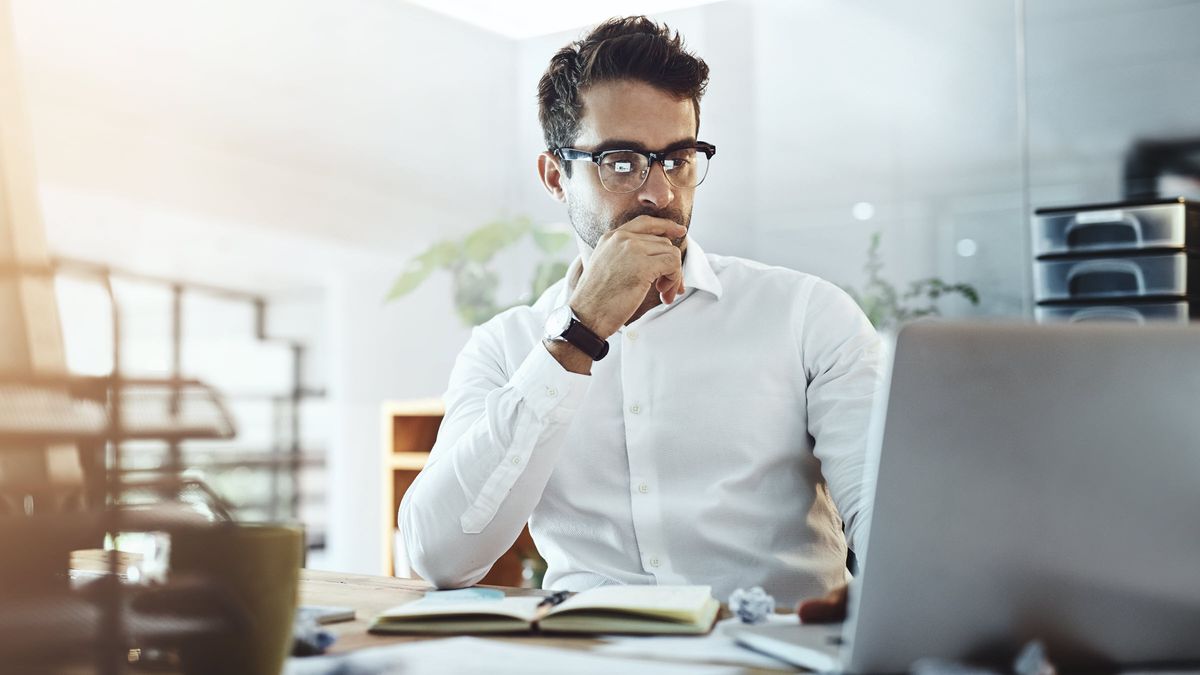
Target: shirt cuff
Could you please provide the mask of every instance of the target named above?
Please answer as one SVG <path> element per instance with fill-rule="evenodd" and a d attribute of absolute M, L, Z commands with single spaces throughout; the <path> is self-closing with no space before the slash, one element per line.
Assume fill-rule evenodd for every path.
<path fill-rule="evenodd" d="M 524 402 L 539 420 L 552 415 L 570 415 L 581 407 L 591 380 L 590 376 L 568 371 L 556 360 L 543 343 L 538 343 L 510 379 L 511 386 L 521 393 Z"/>

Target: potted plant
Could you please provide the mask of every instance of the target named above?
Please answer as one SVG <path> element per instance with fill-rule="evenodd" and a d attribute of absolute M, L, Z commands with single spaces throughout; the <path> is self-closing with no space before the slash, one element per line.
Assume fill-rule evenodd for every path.
<path fill-rule="evenodd" d="M 849 286 L 843 287 L 859 305 L 877 330 L 885 332 L 894 330 L 904 322 L 926 316 L 940 316 L 938 303 L 944 296 L 959 295 L 977 307 L 980 300 L 978 292 L 972 285 L 963 283 L 951 284 L 936 276 L 912 281 L 904 292 L 900 292 L 894 285 L 882 276 L 883 263 L 879 252 L 882 232 L 875 232 L 871 236 L 864 268 L 867 274 L 867 281 L 861 293 Z"/>
<path fill-rule="evenodd" d="M 559 253 L 572 239 L 571 231 L 561 224 L 535 224 L 525 216 L 511 219 L 492 221 L 470 232 L 461 239 L 440 241 L 408 261 L 386 296 L 385 301 L 391 301 L 405 296 L 420 286 L 437 270 L 445 270 L 451 273 L 453 282 L 453 297 L 456 311 L 467 326 L 479 325 L 510 307 L 532 303 L 548 288 L 565 275 L 568 264 Z M 505 303 L 498 302 L 496 297 L 500 279 L 493 262 L 496 254 L 528 237 L 542 254 L 532 271 L 529 294 L 516 301 Z"/>

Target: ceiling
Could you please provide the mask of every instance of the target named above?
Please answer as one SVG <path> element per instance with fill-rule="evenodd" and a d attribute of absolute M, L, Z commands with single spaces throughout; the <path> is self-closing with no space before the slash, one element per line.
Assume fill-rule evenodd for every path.
<path fill-rule="evenodd" d="M 603 3 L 581 2 L 565 2 L 561 0 L 511 0 L 507 2 L 496 2 L 492 0 L 407 0 L 411 3 L 513 39 L 522 39 L 564 31 L 600 22 L 610 17 L 640 14 L 653 14 L 711 3 L 716 0 L 608 0 Z"/>

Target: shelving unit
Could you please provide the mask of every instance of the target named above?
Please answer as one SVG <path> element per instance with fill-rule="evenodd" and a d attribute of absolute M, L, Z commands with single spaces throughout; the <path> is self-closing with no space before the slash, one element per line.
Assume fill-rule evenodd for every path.
<path fill-rule="evenodd" d="M 173 579 L 159 585 L 122 584 L 119 552 L 106 550 L 106 574 L 86 584 L 67 584 L 70 551 L 96 547 L 121 533 L 162 531 L 186 527 L 211 527 L 215 520 L 229 520 L 229 509 L 205 483 L 166 471 L 149 471 L 134 479 L 122 463 L 123 444 L 132 440 L 229 439 L 237 432 L 218 392 L 196 380 L 131 378 L 121 376 L 119 313 L 112 287 L 104 280 L 112 320 L 113 374 L 93 377 L 0 370 L 0 450 L 27 461 L 55 444 L 74 449 L 81 479 L 78 484 L 51 474 L 0 483 L 0 541 L 17 542 L 0 562 L 0 625 L 7 627 L 0 637 L 0 662 L 40 671 L 48 665 L 73 672 L 78 667 L 106 675 L 124 673 L 129 649 L 147 645 L 166 650 L 222 635 L 241 610 L 229 602 L 204 610 L 148 614 L 144 607 L 166 607 L 161 598 L 181 597 L 179 593 L 218 595 L 221 588 L 212 578 Z M 27 276 L 52 278 L 52 267 L 0 266 L 0 274 L 17 279 Z M 190 494 L 206 507 L 206 513 L 182 507 Z"/>
<path fill-rule="evenodd" d="M 383 552 L 381 567 L 384 574 L 402 576 L 414 576 L 404 563 L 397 565 L 396 556 L 397 513 L 404 494 L 424 465 L 433 446 L 444 414 L 444 405 L 437 398 L 402 401 L 386 401 L 382 407 L 382 428 L 383 530 L 382 534 Z"/>
<path fill-rule="evenodd" d="M 403 401 L 387 401 L 382 406 L 382 444 L 381 472 L 383 483 L 383 555 L 381 566 L 384 574 L 409 577 L 416 577 L 403 560 L 397 560 L 397 513 L 403 496 L 425 464 L 432 449 L 445 411 L 443 403 L 435 398 Z M 523 578 L 523 560 L 529 558 L 541 561 L 526 527 L 514 544 L 498 561 L 480 583 L 513 586 L 529 585 L 529 581 Z"/>

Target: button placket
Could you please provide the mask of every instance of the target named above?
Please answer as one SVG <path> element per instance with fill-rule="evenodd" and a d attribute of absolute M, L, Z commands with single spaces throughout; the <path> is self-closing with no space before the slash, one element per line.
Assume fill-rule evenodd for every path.
<path fill-rule="evenodd" d="M 671 566 L 662 525 L 661 505 L 651 486 L 656 485 L 658 470 L 652 445 L 656 433 L 651 408 L 649 370 L 652 366 L 640 348 L 642 331 L 626 327 L 621 343 L 625 348 L 621 361 L 627 455 L 629 472 L 627 484 L 632 505 L 633 530 L 639 553 L 638 561 L 643 572 L 658 578 L 670 578 Z"/>

